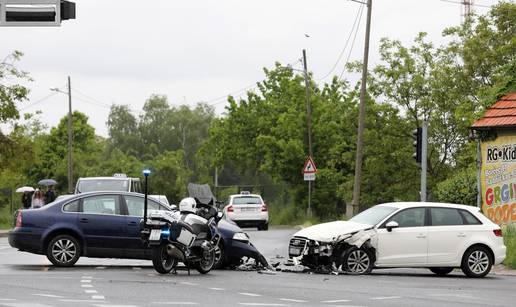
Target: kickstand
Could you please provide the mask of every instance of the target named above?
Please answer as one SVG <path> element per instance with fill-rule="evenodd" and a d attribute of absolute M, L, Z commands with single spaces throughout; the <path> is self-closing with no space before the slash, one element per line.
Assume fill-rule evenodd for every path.
<path fill-rule="evenodd" d="M 188 270 L 188 276 L 190 276 L 190 269 L 189 262 L 186 262 L 187 272 Z"/>

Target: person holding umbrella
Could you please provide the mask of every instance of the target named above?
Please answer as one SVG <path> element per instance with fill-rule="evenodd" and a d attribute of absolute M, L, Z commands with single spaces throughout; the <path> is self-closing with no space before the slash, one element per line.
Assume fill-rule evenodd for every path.
<path fill-rule="evenodd" d="M 22 193 L 21 202 L 22 202 L 22 206 L 24 209 L 28 209 L 31 207 L 32 199 L 32 195 L 34 191 L 34 188 L 26 186 L 22 187 L 21 187 L 16 190 L 17 193 Z"/>
<path fill-rule="evenodd" d="M 47 186 L 48 187 L 47 190 L 44 195 L 44 199 L 46 204 L 53 202 L 56 198 L 56 195 L 54 189 L 54 185 L 58 184 L 57 183 L 55 180 L 51 179 L 43 179 L 38 182 L 39 185 Z"/>

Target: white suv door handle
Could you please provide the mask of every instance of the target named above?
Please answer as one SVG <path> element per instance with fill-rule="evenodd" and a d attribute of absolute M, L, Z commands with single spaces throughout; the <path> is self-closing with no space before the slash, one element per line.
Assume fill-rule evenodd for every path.
<path fill-rule="evenodd" d="M 464 233 L 460 233 L 456 236 L 459 237 L 466 237 L 466 234 Z"/>
<path fill-rule="evenodd" d="M 426 235 L 424 234 L 419 234 L 415 237 L 418 238 L 426 238 Z"/>

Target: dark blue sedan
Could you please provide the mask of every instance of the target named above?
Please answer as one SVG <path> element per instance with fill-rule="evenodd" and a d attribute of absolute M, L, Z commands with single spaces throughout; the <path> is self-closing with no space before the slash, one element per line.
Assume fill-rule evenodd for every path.
<path fill-rule="evenodd" d="M 56 201 L 39 209 L 25 210 L 20 210 L 17 215 L 15 228 L 9 233 L 9 242 L 11 246 L 22 251 L 46 255 L 50 262 L 57 266 L 73 266 L 81 256 L 90 257 L 138 259 L 152 259 L 151 249 L 146 249 L 140 238 L 140 221 L 143 216 L 144 204 L 144 195 L 136 193 L 124 192 L 92 192 L 76 195 Z M 263 258 L 250 242 L 246 234 L 237 226 L 221 219 L 218 226 L 222 237 L 221 242 L 217 248 L 216 266 L 220 268 L 224 266 L 238 264 L 242 257 L 250 257 L 262 262 Z M 148 210 L 171 210 L 171 208 L 148 198 Z"/>

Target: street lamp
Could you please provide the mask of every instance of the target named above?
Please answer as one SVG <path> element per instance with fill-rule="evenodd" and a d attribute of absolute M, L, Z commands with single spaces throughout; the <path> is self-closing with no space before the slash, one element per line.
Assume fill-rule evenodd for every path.
<path fill-rule="evenodd" d="M 149 169 L 146 169 L 142 171 L 145 178 L 145 182 L 144 193 L 145 197 L 144 198 L 144 219 L 143 217 L 144 222 L 143 225 L 146 226 L 147 218 L 147 209 L 148 205 L 147 201 L 148 197 L 148 176 L 149 176 L 151 172 Z"/>
<path fill-rule="evenodd" d="M 302 51 L 303 56 L 302 60 L 303 64 L 303 70 L 293 68 L 290 64 L 286 67 L 281 68 L 302 72 L 304 76 L 305 84 L 306 96 L 305 94 L 307 113 L 307 125 L 308 145 L 309 155 L 310 159 L 313 159 L 312 145 L 311 130 L 311 125 L 312 117 L 311 113 L 310 96 L 310 90 L 309 77 L 307 68 L 306 51 L 304 48 Z M 312 213 L 311 208 L 311 181 L 313 180 L 308 180 L 308 202 L 307 217 L 311 217 Z"/>

